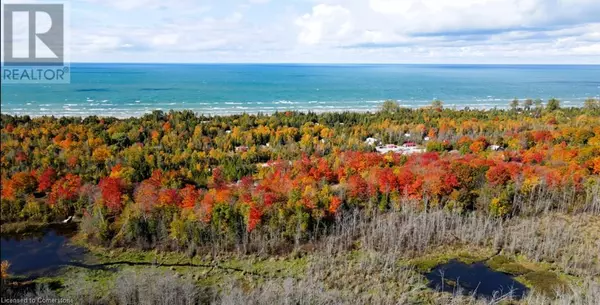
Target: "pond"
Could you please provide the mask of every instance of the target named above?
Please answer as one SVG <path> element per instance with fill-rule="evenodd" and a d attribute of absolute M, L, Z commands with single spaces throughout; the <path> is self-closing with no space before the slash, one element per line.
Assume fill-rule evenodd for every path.
<path fill-rule="evenodd" d="M 510 276 L 504 273 L 492 270 L 482 262 L 467 264 L 456 260 L 452 260 L 447 263 L 436 267 L 425 276 L 429 281 L 430 288 L 447 292 L 467 294 L 488 298 L 499 297 L 511 293 L 514 299 L 521 299 L 528 291 L 527 287 Z"/>
<path fill-rule="evenodd" d="M 13 275 L 22 276 L 33 278 L 41 276 L 51 275 L 64 266 L 83 259 L 86 252 L 83 248 L 72 245 L 68 240 L 74 236 L 77 230 L 77 224 L 53 224 L 42 230 L 33 232 L 14 234 L 2 234 L 0 244 L 0 252 L 1 260 L 8 260 L 10 263 L 9 273 Z"/>

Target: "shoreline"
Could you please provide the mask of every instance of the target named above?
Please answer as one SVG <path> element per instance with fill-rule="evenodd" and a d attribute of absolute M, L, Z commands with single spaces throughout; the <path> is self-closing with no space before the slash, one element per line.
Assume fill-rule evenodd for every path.
<path fill-rule="evenodd" d="M 265 111 L 242 111 L 220 112 L 210 113 L 198 111 L 190 108 L 184 109 L 173 109 L 165 110 L 160 108 L 146 111 L 141 113 L 117 115 L 110 114 L 106 115 L 99 113 L 82 114 L 76 113 L 59 113 L 35 114 L 7 112 L 1 111 L 0 115 L 16 117 L 45 118 L 45 117 L 62 118 L 79 118 L 84 119 L 89 117 L 108 118 L 114 118 L 122 120 L 131 119 L 138 119 L 151 114 L 157 111 L 167 114 L 172 112 L 179 113 L 188 111 L 192 111 L 195 116 L 213 118 L 250 115 L 248 116 L 265 116 L 269 117 L 278 114 L 290 112 L 295 114 L 302 115 L 314 114 L 318 115 L 329 114 L 343 114 L 347 113 L 368 114 L 373 114 L 381 111 L 381 104 L 376 104 L 380 106 L 368 109 L 277 109 L 269 112 Z M 495 111 L 499 111 L 506 112 L 511 111 L 510 106 L 480 107 L 473 107 L 467 106 L 459 108 L 454 105 L 444 105 L 441 109 L 445 111 L 461 112 L 472 111 L 486 112 Z M 408 109 L 412 111 L 425 110 L 429 110 L 433 107 L 429 105 L 423 106 L 407 107 L 399 103 L 400 109 Z M 572 106 L 568 104 L 563 106 L 561 101 L 561 109 L 581 109 L 585 108 L 583 104 Z M 527 111 L 520 107 L 517 112 Z M 531 106 L 530 112 L 535 110 L 535 106 Z"/>

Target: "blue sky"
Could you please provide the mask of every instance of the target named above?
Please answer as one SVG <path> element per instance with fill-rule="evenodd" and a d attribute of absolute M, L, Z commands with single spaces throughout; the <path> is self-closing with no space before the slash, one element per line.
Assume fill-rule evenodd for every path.
<path fill-rule="evenodd" d="M 600 64 L 600 0 L 169 0 L 71 0 L 70 4 L 71 16 L 71 62 L 248 62 L 343 63 L 571 63 Z"/>

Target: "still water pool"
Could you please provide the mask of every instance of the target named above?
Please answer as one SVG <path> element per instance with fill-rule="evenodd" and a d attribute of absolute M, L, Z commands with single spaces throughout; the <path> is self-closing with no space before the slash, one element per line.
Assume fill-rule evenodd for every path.
<path fill-rule="evenodd" d="M 80 247 L 72 245 L 69 240 L 76 232 L 77 228 L 76 224 L 57 224 L 50 226 L 43 230 L 34 232 L 14 234 L 2 234 L 0 243 L 0 255 L 2 260 L 8 260 L 10 264 L 9 274 L 28 277 L 37 277 L 53 274 L 61 268 L 74 262 L 79 261 L 84 257 L 86 250 Z"/>
<path fill-rule="evenodd" d="M 429 281 L 429 287 L 437 290 L 454 293 L 459 293 L 473 295 L 486 298 L 499 297 L 511 293 L 514 299 L 520 299 L 528 292 L 528 288 L 508 274 L 492 270 L 482 262 L 467 264 L 456 260 L 452 260 L 447 263 L 437 266 L 425 276 Z"/>

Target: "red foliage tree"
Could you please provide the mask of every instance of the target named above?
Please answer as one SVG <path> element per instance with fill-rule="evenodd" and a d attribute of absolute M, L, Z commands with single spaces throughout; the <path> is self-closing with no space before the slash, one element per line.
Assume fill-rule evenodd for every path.
<path fill-rule="evenodd" d="M 146 180 L 142 181 L 135 191 L 134 196 L 135 203 L 143 210 L 147 212 L 151 210 L 154 206 L 158 204 L 158 185 L 154 179 L 151 178 Z"/>
<path fill-rule="evenodd" d="M 596 158 L 592 160 L 592 169 L 593 173 L 598 174 L 600 174 L 600 157 L 596 157 Z"/>
<path fill-rule="evenodd" d="M 158 198 L 160 205 L 165 206 L 180 206 L 182 200 L 176 189 L 163 189 L 159 191 Z"/>
<path fill-rule="evenodd" d="M 203 221 L 207 223 L 211 221 L 212 211 L 214 206 L 217 201 L 216 194 L 215 190 L 213 189 L 205 193 L 200 202 L 200 211 L 199 209 L 200 216 Z"/>
<path fill-rule="evenodd" d="M 354 174 L 348 178 L 348 184 L 347 182 L 348 188 L 349 196 L 353 198 L 360 199 L 364 199 L 367 195 L 367 191 L 368 185 L 366 181 L 360 175 L 356 174 Z"/>
<path fill-rule="evenodd" d="M 212 182 L 209 186 L 212 188 L 221 188 L 225 186 L 226 185 L 226 181 L 225 177 L 221 168 L 217 167 L 212 170 Z"/>
<path fill-rule="evenodd" d="M 48 199 L 48 203 L 53 206 L 60 201 L 70 201 L 74 200 L 78 197 L 81 186 L 81 177 L 70 173 L 64 177 L 56 181 L 53 185 L 50 193 Z"/>
<path fill-rule="evenodd" d="M 262 212 L 254 203 L 250 203 L 250 208 L 248 216 L 247 231 L 249 232 L 253 231 L 260 222 L 262 216 Z"/>
<path fill-rule="evenodd" d="M 151 176 L 148 180 L 149 183 L 151 183 L 157 187 L 159 187 L 163 182 L 164 175 L 163 174 L 161 170 L 154 170 Z"/>
<path fill-rule="evenodd" d="M 335 174 L 331 169 L 326 159 L 322 158 L 319 158 L 316 163 L 317 163 L 316 166 L 312 165 L 308 173 L 312 176 L 317 180 L 324 179 L 330 182 L 334 180 Z"/>
<path fill-rule="evenodd" d="M 402 195 L 407 195 L 409 196 L 414 194 L 414 190 L 412 186 L 415 180 L 415 176 L 409 168 L 403 168 L 399 173 L 397 177 L 398 184 L 401 191 Z"/>
<path fill-rule="evenodd" d="M 2 178 L 1 176 L 1 198 L 7 200 L 14 200 L 16 194 L 13 181 L 3 176 Z"/>
<path fill-rule="evenodd" d="M 554 140 L 551 132 L 546 130 L 535 130 L 537 131 L 532 131 L 532 135 L 535 142 L 538 143 L 546 142 Z"/>
<path fill-rule="evenodd" d="M 107 177 L 101 179 L 99 185 L 104 205 L 112 211 L 115 212 L 122 210 L 122 192 L 123 184 L 120 178 Z"/>
<path fill-rule="evenodd" d="M 454 188 L 459 186 L 459 182 L 457 176 L 450 172 L 446 172 L 442 177 L 442 186 L 441 190 L 444 196 L 445 195 L 450 194 Z"/>
<path fill-rule="evenodd" d="M 265 207 L 268 207 L 272 205 L 278 200 L 278 196 L 276 194 L 269 192 L 265 192 L 263 195 L 263 203 Z"/>
<path fill-rule="evenodd" d="M 37 191 L 40 192 L 45 192 L 49 191 L 56 180 L 56 172 L 53 168 L 49 167 L 48 166 L 38 177 L 38 186 Z"/>
<path fill-rule="evenodd" d="M 397 183 L 396 178 L 391 168 L 385 168 L 377 171 L 377 180 L 379 187 L 379 191 L 384 194 L 388 194 L 394 190 L 397 189 L 398 184 Z"/>
<path fill-rule="evenodd" d="M 523 154 L 523 162 L 528 163 L 535 163 L 540 164 L 543 162 L 544 158 L 544 153 L 540 151 L 536 151 L 531 150 L 527 151 Z"/>
<path fill-rule="evenodd" d="M 180 196 L 182 197 L 181 202 L 181 207 L 185 209 L 191 209 L 195 207 L 196 203 L 197 200 L 200 194 L 199 193 L 193 185 L 186 185 L 180 192 Z"/>
<path fill-rule="evenodd" d="M 487 146 L 487 141 L 484 140 L 486 139 L 479 139 L 475 141 L 469 146 L 469 149 L 474 153 L 479 153 L 485 150 Z"/>
<path fill-rule="evenodd" d="M 335 214 L 338 210 L 342 203 L 342 201 L 339 197 L 335 196 L 332 196 L 330 200 L 330 204 L 329 205 L 328 210 L 331 214 Z"/>
<path fill-rule="evenodd" d="M 503 185 L 511 179 L 511 176 L 508 168 L 504 163 L 500 163 L 496 165 L 491 167 L 490 168 L 486 173 L 486 177 L 489 183 L 495 186 Z"/>
<path fill-rule="evenodd" d="M 25 194 L 33 192 L 36 188 L 37 180 L 32 173 L 23 171 L 16 173 L 12 176 L 12 180 L 13 186 L 16 192 Z"/>

